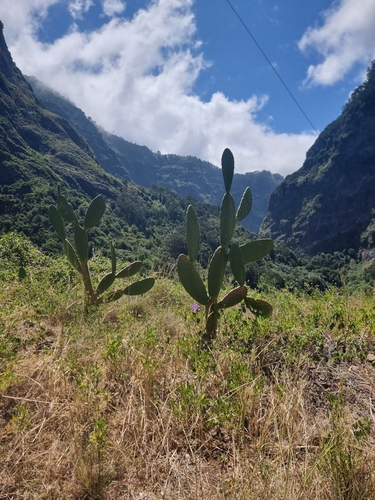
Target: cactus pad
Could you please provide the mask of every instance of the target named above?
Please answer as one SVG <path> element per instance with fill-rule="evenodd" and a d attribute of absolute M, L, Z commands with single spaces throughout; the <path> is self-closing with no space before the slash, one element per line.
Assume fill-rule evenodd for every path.
<path fill-rule="evenodd" d="M 111 243 L 111 264 L 112 274 L 115 275 L 116 273 L 116 256 L 115 249 L 112 242 Z"/>
<path fill-rule="evenodd" d="M 227 261 L 227 254 L 225 248 L 219 246 L 216 250 L 210 262 L 208 272 L 208 292 L 211 298 L 216 298 L 219 294 L 223 282 Z"/>
<path fill-rule="evenodd" d="M 59 212 L 55 206 L 53 205 L 52 204 L 49 208 L 49 219 L 53 227 L 60 239 L 64 240 L 66 237 L 66 233 L 64 224 L 61 216 Z"/>
<path fill-rule="evenodd" d="M 98 286 L 96 291 L 97 295 L 100 295 L 101 294 L 109 288 L 113 283 L 115 279 L 115 275 L 112 273 L 110 273 L 103 277 Z"/>
<path fill-rule="evenodd" d="M 97 301 L 97 304 L 100 304 L 107 303 L 115 301 L 119 299 L 124 295 L 124 291 L 122 290 L 116 290 L 112 292 L 109 292 L 107 295 L 99 297 Z"/>
<path fill-rule="evenodd" d="M 124 289 L 124 294 L 127 295 L 139 295 L 143 294 L 147 292 L 154 286 L 155 280 L 155 279 L 150 277 L 141 280 L 132 284 L 128 286 Z"/>
<path fill-rule="evenodd" d="M 239 303 L 243 300 L 245 299 L 247 292 L 247 287 L 245 286 L 240 286 L 232 290 L 223 297 L 223 298 L 217 305 L 219 309 L 231 307 L 238 304 Z"/>
<path fill-rule="evenodd" d="M 228 246 L 233 236 L 234 231 L 236 222 L 235 207 L 235 203 L 233 198 L 230 193 L 226 193 L 223 198 L 221 207 L 220 216 L 220 240 L 221 246 L 226 247 Z"/>
<path fill-rule="evenodd" d="M 72 207 L 72 206 L 60 192 L 60 190 L 59 189 L 58 200 L 58 210 L 62 218 L 67 222 L 71 223 L 75 223 L 77 222 L 77 218 Z"/>
<path fill-rule="evenodd" d="M 222 167 L 222 171 L 225 189 L 227 194 L 230 192 L 233 178 L 234 170 L 234 158 L 232 152 L 227 148 L 226 148 L 223 153 L 221 161 Z"/>
<path fill-rule="evenodd" d="M 269 254 L 273 247 L 273 241 L 270 239 L 262 239 L 250 242 L 239 246 L 240 247 L 243 257 L 245 264 L 249 263 L 254 262 L 264 257 Z"/>
<path fill-rule="evenodd" d="M 116 274 L 116 278 L 123 278 L 132 276 L 138 272 L 141 268 L 143 264 L 142 263 L 141 261 L 136 261 L 124 268 Z"/>
<path fill-rule="evenodd" d="M 18 278 L 21 280 L 25 279 L 27 275 L 27 273 L 24 267 L 20 267 L 18 270 Z"/>
<path fill-rule="evenodd" d="M 192 205 L 189 205 L 187 209 L 186 216 L 187 241 L 189 259 L 193 262 L 196 262 L 199 246 L 200 240 L 200 236 L 198 220 L 194 209 Z"/>
<path fill-rule="evenodd" d="M 78 258 L 74 249 L 70 243 L 66 238 L 64 241 L 63 239 L 63 244 L 64 252 L 68 259 L 70 263 L 76 270 L 77 271 L 82 274 L 82 269 L 81 264 Z"/>
<path fill-rule="evenodd" d="M 196 269 L 194 263 L 190 261 L 186 255 L 182 254 L 178 257 L 177 267 L 178 275 L 181 283 L 189 295 L 201 305 L 206 305 L 209 300 L 206 289 L 201 278 Z"/>
<path fill-rule="evenodd" d="M 236 214 L 236 218 L 237 222 L 239 222 L 248 216 L 251 211 L 253 202 L 252 195 L 251 191 L 249 187 L 247 187 L 243 194 Z"/>
<path fill-rule="evenodd" d="M 87 230 L 91 229 L 98 224 L 104 213 L 105 209 L 105 203 L 104 199 L 102 195 L 98 195 L 97 197 L 92 200 L 88 208 L 84 221 L 84 228 Z"/>
<path fill-rule="evenodd" d="M 243 256 L 240 247 L 235 243 L 233 243 L 230 249 L 229 257 L 231 269 L 234 276 L 239 285 L 244 285 L 245 281 L 245 266 Z"/>
<path fill-rule="evenodd" d="M 250 297 L 246 297 L 245 300 L 246 305 L 251 312 L 257 317 L 259 316 L 267 318 L 267 317 L 271 317 L 272 313 L 272 306 L 267 302 L 261 299 L 255 299 Z"/>
<path fill-rule="evenodd" d="M 87 231 L 84 229 L 78 224 L 76 224 L 75 228 L 74 237 L 76 250 L 78 257 L 80 261 L 87 261 L 88 259 L 88 238 Z"/>

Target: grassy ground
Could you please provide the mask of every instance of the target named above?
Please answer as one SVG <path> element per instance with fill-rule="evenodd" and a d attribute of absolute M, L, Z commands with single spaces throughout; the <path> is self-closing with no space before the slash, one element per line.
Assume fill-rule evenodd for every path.
<path fill-rule="evenodd" d="M 350 296 L 333 290 L 324 294 L 309 291 L 297 295 L 284 291 L 273 292 L 264 298 L 274 305 L 273 318 L 255 321 L 236 308 L 226 311 L 220 321 L 220 332 L 211 350 L 199 349 L 199 333 L 202 323 L 201 311 L 193 312 L 189 298 L 178 283 L 160 278 L 151 292 L 140 298 L 126 298 L 85 315 L 82 310 L 80 289 L 63 261 L 33 267 L 22 282 L 13 274 L 3 273 L 0 285 L 0 499 L 167 499 L 242 500 L 321 499 L 354 500 L 375 498 L 374 454 L 375 338 L 375 302 L 373 296 Z"/>

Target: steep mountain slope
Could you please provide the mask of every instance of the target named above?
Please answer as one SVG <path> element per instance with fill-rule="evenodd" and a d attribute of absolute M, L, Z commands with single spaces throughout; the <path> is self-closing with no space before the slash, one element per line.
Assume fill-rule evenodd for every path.
<path fill-rule="evenodd" d="M 130 179 L 136 184 L 151 188 L 152 184 L 165 185 L 181 196 L 192 195 L 197 201 L 220 205 L 222 196 L 222 181 L 220 169 L 209 163 L 192 156 L 166 155 L 152 152 L 149 148 L 132 143 L 96 127 L 90 118 L 68 100 L 43 84 L 33 77 L 27 77 L 35 93 L 47 109 L 61 116 L 70 122 L 89 142 L 102 166 L 109 172 L 121 178 Z M 250 185 L 254 198 L 254 208 L 248 219 L 244 221 L 244 225 L 253 232 L 257 232 L 266 212 L 270 194 L 281 181 L 283 176 L 266 171 L 235 175 L 232 192 L 237 204 L 242 196 L 244 185 Z M 218 151 L 218 160 L 222 152 Z"/>
<path fill-rule="evenodd" d="M 149 187 L 153 184 L 165 185 L 182 196 L 192 195 L 196 200 L 220 206 L 222 198 L 222 178 L 221 169 L 207 162 L 191 156 L 181 156 L 172 154 L 164 155 L 157 153 L 152 153 L 148 148 L 132 144 L 117 136 L 103 132 L 104 136 L 108 142 L 117 152 L 130 173 L 134 182 Z M 282 176 L 267 171 L 234 174 L 232 190 L 233 197 L 238 205 L 245 186 L 250 186 L 253 194 L 253 209 L 250 215 L 243 223 L 245 227 L 254 232 L 258 232 L 261 223 L 266 213 L 269 197 L 271 193 L 282 180 Z M 221 152 L 217 152 L 220 158 Z"/>
<path fill-rule="evenodd" d="M 57 182 L 68 183 L 78 192 L 92 197 L 101 192 L 109 196 L 114 194 L 114 189 L 120 188 L 120 183 L 108 175 L 100 166 L 86 139 L 77 133 L 67 121 L 43 108 L 21 73 L 15 65 L 7 48 L 3 35 L 3 24 L 0 28 L 0 181 L 1 188 L 0 197 L 0 231 L 19 230 L 31 236 L 38 227 L 37 234 L 32 235 L 39 244 L 48 238 L 46 224 L 39 225 L 41 205 L 45 206 L 55 198 Z"/>
<path fill-rule="evenodd" d="M 185 203 L 178 199 L 169 200 L 168 193 L 161 194 L 157 192 L 150 192 L 109 175 L 100 165 L 86 139 L 78 133 L 69 122 L 45 109 L 37 98 L 12 59 L 3 36 L 3 25 L 0 23 L 0 234 L 15 230 L 26 235 L 41 248 L 48 251 L 61 251 L 61 245 L 51 226 L 48 217 L 48 206 L 56 201 L 56 187 L 59 182 L 63 191 L 81 216 L 89 200 L 100 193 L 106 197 L 107 209 L 99 228 L 92 230 L 93 240 L 98 249 L 109 250 L 110 238 L 115 240 L 121 256 L 126 259 L 144 258 L 151 254 L 156 257 L 161 257 L 165 238 L 183 218 Z M 173 221 L 164 202 L 175 203 L 175 214 Z"/>
<path fill-rule="evenodd" d="M 31 85 L 35 94 L 42 103 L 45 108 L 68 121 L 75 129 L 86 138 L 101 165 L 107 172 L 124 179 L 131 181 L 130 174 L 111 147 L 107 143 L 92 120 L 86 116 L 83 112 L 72 103 L 47 87 L 34 77 L 26 77 L 25 78 Z"/>
<path fill-rule="evenodd" d="M 267 214 L 259 232 L 264 236 L 271 237 L 307 254 L 313 255 L 319 252 L 330 252 L 352 248 L 362 253 L 364 259 L 375 258 L 375 60 L 368 70 L 367 80 L 355 90 L 340 116 L 324 130 L 309 151 L 301 169 L 286 178 L 271 195 Z"/>

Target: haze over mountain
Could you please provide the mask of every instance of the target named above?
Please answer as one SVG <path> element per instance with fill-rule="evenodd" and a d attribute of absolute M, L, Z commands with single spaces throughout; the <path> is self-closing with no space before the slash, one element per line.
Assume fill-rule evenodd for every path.
<path fill-rule="evenodd" d="M 198 201 L 208 203 L 219 206 L 223 195 L 221 169 L 209 163 L 192 156 L 184 156 L 155 153 L 145 146 L 137 145 L 97 127 L 81 110 L 68 100 L 39 81 L 34 77 L 27 77 L 36 95 L 43 103 L 46 108 L 69 121 L 88 141 L 104 169 L 116 176 L 146 187 L 150 187 L 154 184 L 166 186 L 181 196 L 191 195 Z M 245 185 L 251 187 L 253 195 L 253 209 L 249 217 L 243 221 L 245 227 L 254 232 L 258 232 L 261 223 L 265 215 L 270 194 L 281 181 L 283 177 L 265 170 L 260 172 L 249 172 L 245 174 L 235 174 L 232 189 L 235 200 L 238 204 Z M 218 164 L 222 152 L 218 151 Z"/>
<path fill-rule="evenodd" d="M 366 81 L 354 91 L 339 117 L 325 129 L 308 152 L 302 168 L 286 178 L 271 195 L 267 215 L 261 227 L 260 233 L 264 236 L 271 237 L 307 254 L 313 255 L 319 252 L 331 252 L 351 248 L 361 252 L 364 260 L 375 258 L 375 60 L 369 68 Z"/>

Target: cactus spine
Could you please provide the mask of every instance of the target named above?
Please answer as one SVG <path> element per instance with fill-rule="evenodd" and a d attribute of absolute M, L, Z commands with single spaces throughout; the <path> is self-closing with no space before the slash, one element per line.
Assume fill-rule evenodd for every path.
<path fill-rule="evenodd" d="M 67 200 L 61 193 L 60 187 L 58 184 L 58 194 L 57 207 L 52 204 L 49 208 L 49 215 L 50 221 L 56 233 L 62 241 L 64 252 L 68 260 L 75 270 L 81 274 L 85 290 L 85 311 L 88 311 L 89 306 L 110 302 L 117 300 L 124 295 L 137 295 L 145 293 L 153 287 L 154 283 L 154 278 L 146 278 L 129 285 L 125 289 L 107 292 L 116 279 L 120 279 L 130 277 L 137 273 L 142 267 L 142 262 L 138 261 L 134 262 L 121 270 L 117 273 L 117 265 L 115 249 L 111 242 L 111 272 L 104 276 L 98 285 L 95 290 L 92 284 L 91 276 L 88 265 L 88 231 L 94 227 L 100 222 L 105 210 L 105 202 L 103 196 L 99 195 L 91 201 L 85 216 L 83 226 L 80 225 L 77 217 L 72 207 Z M 74 247 L 66 237 L 65 222 L 73 224 L 74 228 Z"/>
<path fill-rule="evenodd" d="M 225 193 L 222 201 L 220 213 L 220 245 L 214 253 L 209 264 L 207 290 L 195 266 L 197 258 L 200 240 L 200 235 L 198 221 L 193 205 L 188 205 L 186 217 L 188 256 L 181 254 L 178 259 L 177 266 L 179 278 L 184 288 L 194 300 L 205 307 L 206 324 L 203 340 L 210 343 L 216 336 L 220 310 L 236 305 L 243 301 L 255 316 L 270 316 L 272 312 L 272 306 L 265 301 L 252 298 L 247 296 L 248 289 L 245 285 L 245 265 L 260 259 L 267 255 L 273 247 L 272 240 L 267 239 L 250 242 L 240 246 L 231 242 L 234 232 L 236 223 L 244 219 L 250 212 L 252 208 L 252 194 L 249 186 L 245 189 L 236 213 L 234 200 L 230 192 L 234 173 L 234 158 L 232 152 L 226 148 L 223 153 L 221 162 Z M 239 286 L 232 290 L 219 301 L 219 295 L 223 282 L 228 262 Z"/>

